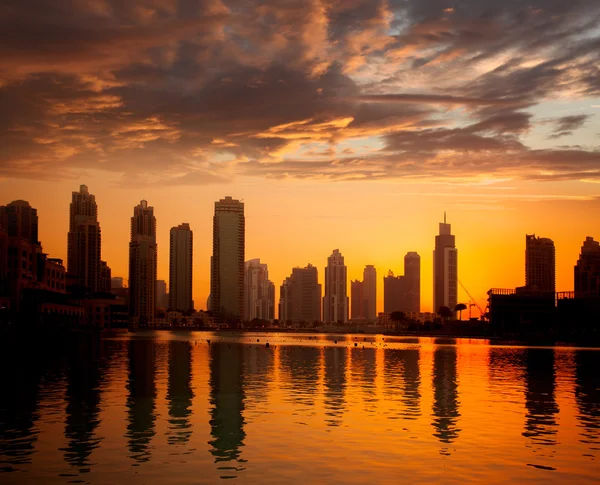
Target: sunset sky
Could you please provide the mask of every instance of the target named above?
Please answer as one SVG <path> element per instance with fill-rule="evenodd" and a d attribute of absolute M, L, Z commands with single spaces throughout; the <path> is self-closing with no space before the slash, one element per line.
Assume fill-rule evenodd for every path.
<path fill-rule="evenodd" d="M 10 0 L 0 4 L 0 204 L 23 198 L 39 210 L 41 240 L 46 253 L 66 259 L 70 193 L 84 183 L 97 198 L 102 233 L 102 255 L 116 276 L 127 276 L 129 225 L 134 205 L 144 198 L 156 209 L 159 251 L 159 278 L 168 280 L 169 228 L 188 221 L 194 233 L 194 296 L 196 308 L 207 308 L 214 202 L 227 195 L 244 200 L 246 207 L 246 259 L 262 258 L 277 289 L 294 266 L 317 265 L 322 282 L 327 257 L 336 247 L 344 254 L 350 279 L 361 278 L 365 264 L 374 264 L 378 272 L 378 311 L 382 311 L 383 277 L 389 269 L 402 275 L 405 252 L 418 251 L 422 262 L 422 310 L 432 310 L 432 249 L 445 210 L 457 240 L 460 279 L 482 305 L 488 288 L 523 286 L 525 233 L 552 238 L 557 246 L 557 290 L 573 290 L 573 268 L 585 236 L 600 238 L 600 4 L 599 0 L 464 1 L 410 0 L 265 0 L 76 0 L 72 1 Z M 469 301 L 459 289 L 459 301 Z"/>

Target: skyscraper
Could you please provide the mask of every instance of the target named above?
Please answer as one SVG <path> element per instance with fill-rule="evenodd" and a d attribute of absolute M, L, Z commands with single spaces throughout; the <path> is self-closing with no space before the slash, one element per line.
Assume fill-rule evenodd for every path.
<path fill-rule="evenodd" d="M 318 282 L 318 269 L 309 263 L 306 268 L 293 268 L 291 276 L 284 281 L 280 288 L 279 319 L 284 323 L 312 323 L 321 321 L 321 286 Z"/>
<path fill-rule="evenodd" d="M 346 323 L 348 320 L 348 312 L 347 279 L 347 268 L 344 263 L 344 258 L 336 248 L 328 259 L 327 267 L 325 269 L 325 294 L 323 298 L 323 318 L 324 322 L 333 323 Z"/>
<path fill-rule="evenodd" d="M 244 320 L 249 322 L 254 319 L 269 320 L 274 320 L 274 296 L 275 292 L 274 285 L 268 278 L 268 271 L 267 264 L 262 264 L 259 259 L 252 259 L 245 263 L 244 305 Z"/>
<path fill-rule="evenodd" d="M 101 284 L 101 234 L 100 227 L 97 217 L 97 206 L 94 195 L 90 194 L 86 185 L 81 185 L 79 192 L 72 192 L 72 199 L 70 207 L 67 259 L 67 271 L 72 279 L 77 285 L 86 289 L 91 292 L 96 292 L 100 290 Z"/>
<path fill-rule="evenodd" d="M 98 291 L 108 293 L 110 293 L 111 289 L 112 272 L 106 261 L 100 260 L 100 282 L 99 286 Z"/>
<path fill-rule="evenodd" d="M 446 214 L 444 214 L 444 222 L 439 224 L 439 234 L 435 238 L 435 248 L 433 254 L 434 265 L 433 272 L 434 289 L 433 293 L 434 301 L 434 312 L 438 311 L 440 307 L 445 306 L 453 310 L 457 303 L 457 285 L 458 281 L 457 260 L 457 250 L 455 244 L 455 236 L 451 234 L 451 225 L 446 223 Z"/>
<path fill-rule="evenodd" d="M 535 235 L 526 235 L 526 286 L 532 289 L 536 289 L 542 291 L 555 292 L 555 251 L 554 242 L 550 239 L 537 237 Z"/>
<path fill-rule="evenodd" d="M 368 321 L 375 321 L 377 317 L 376 303 L 377 299 L 376 285 L 377 275 L 376 268 L 372 265 L 368 265 L 364 268 L 363 275 L 363 317 Z"/>
<path fill-rule="evenodd" d="M 409 312 L 406 294 L 406 280 L 405 276 L 394 276 L 394 273 L 390 270 L 387 275 L 383 280 L 384 292 L 384 313 L 391 313 L 396 311 Z"/>
<path fill-rule="evenodd" d="M 574 270 L 574 288 L 576 297 L 600 297 L 600 243 L 591 237 L 587 237 L 582 246 L 580 255 Z"/>
<path fill-rule="evenodd" d="M 404 258 L 404 273 L 406 281 L 406 295 L 408 312 L 416 313 L 420 313 L 420 257 L 418 253 L 414 252 L 408 252 Z"/>
<path fill-rule="evenodd" d="M 0 206 L 0 219 L 4 228 L 7 232 L 9 238 L 19 238 L 30 244 L 36 245 L 40 245 L 38 238 L 38 219 L 37 210 L 31 207 L 27 201 L 21 200 L 16 200 L 4 206 Z"/>
<path fill-rule="evenodd" d="M 167 285 L 165 280 L 156 280 L 156 306 L 161 308 L 168 309 L 169 307 L 169 296 L 167 292 Z"/>
<path fill-rule="evenodd" d="M 169 278 L 169 302 L 168 306 L 170 310 L 184 312 L 194 309 L 192 297 L 192 279 L 193 257 L 193 233 L 190 229 L 189 224 L 185 223 L 170 229 L 170 255 Z"/>
<path fill-rule="evenodd" d="M 364 292 L 364 285 L 363 281 L 356 280 L 351 282 L 351 320 L 362 320 L 365 318 L 364 313 L 364 303 L 365 303 L 363 294 Z"/>
<path fill-rule="evenodd" d="M 213 220 L 213 255 L 211 259 L 211 303 L 210 308 L 213 313 L 221 319 L 239 320 L 243 318 L 244 306 L 244 268 L 245 246 L 245 228 L 244 203 L 228 196 L 215 203 L 215 212 Z"/>
<path fill-rule="evenodd" d="M 149 207 L 147 201 L 142 200 L 138 206 L 134 207 L 134 214 L 131 220 L 131 238 L 129 246 L 129 312 L 135 323 L 144 324 L 153 319 L 155 314 L 156 300 L 157 256 L 156 231 L 156 220 L 153 207 Z"/>

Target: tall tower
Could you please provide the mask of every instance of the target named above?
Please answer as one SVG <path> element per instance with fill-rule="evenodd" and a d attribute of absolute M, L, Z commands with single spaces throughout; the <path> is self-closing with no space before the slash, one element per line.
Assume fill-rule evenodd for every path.
<path fill-rule="evenodd" d="M 351 320 L 362 320 L 365 318 L 364 311 L 364 305 L 365 301 L 364 294 L 364 282 L 356 280 L 357 281 L 351 281 Z"/>
<path fill-rule="evenodd" d="M 458 280 L 457 263 L 457 250 L 455 244 L 455 236 L 451 234 L 451 225 L 446 222 L 446 215 L 444 212 L 444 222 L 439 224 L 439 234 L 435 238 L 435 249 L 433 253 L 434 265 L 433 271 L 434 289 L 433 293 L 434 299 L 434 312 L 438 311 L 440 307 L 445 306 L 453 310 L 457 303 L 457 284 Z"/>
<path fill-rule="evenodd" d="M 587 237 L 582 246 L 580 255 L 574 270 L 574 289 L 576 297 L 600 297 L 600 243 L 591 237 Z"/>
<path fill-rule="evenodd" d="M 376 292 L 376 286 L 377 275 L 376 268 L 372 265 L 368 265 L 364 268 L 363 275 L 363 303 L 362 307 L 363 317 L 368 321 L 375 321 L 377 317 L 376 304 L 377 299 Z"/>
<path fill-rule="evenodd" d="M 406 291 L 407 307 L 409 312 L 416 313 L 420 313 L 420 257 L 418 253 L 414 252 L 409 252 L 405 255 L 404 262 L 404 272 L 406 284 Z"/>
<path fill-rule="evenodd" d="M 134 209 L 134 214 L 131 220 L 131 238 L 129 246 L 129 315 L 139 324 L 143 325 L 154 318 L 156 306 L 157 253 L 156 232 L 156 220 L 153 207 L 149 207 L 147 201 L 143 200 Z"/>
<path fill-rule="evenodd" d="M 239 320 L 243 318 L 244 306 L 244 269 L 245 247 L 245 228 L 244 203 L 228 196 L 215 203 L 215 212 L 213 220 L 213 255 L 211 259 L 211 299 L 210 310 L 221 319 Z"/>
<path fill-rule="evenodd" d="M 555 292 L 555 249 L 554 242 L 550 239 L 537 237 L 535 235 L 526 235 L 526 286 L 542 291 Z"/>
<path fill-rule="evenodd" d="M 345 323 L 348 321 L 348 308 L 347 283 L 347 268 L 344 263 L 344 259 L 338 249 L 335 249 L 330 257 L 328 257 L 328 263 L 325 269 L 325 294 L 323 298 L 323 322 L 336 323 L 340 322 Z"/>
<path fill-rule="evenodd" d="M 101 290 L 101 234 L 100 227 L 97 217 L 97 206 L 94 195 L 90 194 L 86 185 L 81 185 L 79 192 L 72 192 L 72 200 L 70 206 L 67 260 L 67 273 L 74 278 L 78 285 L 93 293 Z"/>
<path fill-rule="evenodd" d="M 185 312 L 194 309 L 192 297 L 193 243 L 193 232 L 191 231 L 188 223 L 184 223 L 176 227 L 171 228 L 170 233 L 170 255 L 169 278 L 169 302 L 168 306 L 170 310 Z"/>
<path fill-rule="evenodd" d="M 274 285 L 268 278 L 268 269 L 267 264 L 260 263 L 260 259 L 252 259 L 245 263 L 244 303 L 244 321 L 249 322 L 254 319 L 267 320 L 274 320 L 274 296 L 275 292 Z"/>
<path fill-rule="evenodd" d="M 306 268 L 293 268 L 291 276 L 284 281 L 280 288 L 279 319 L 284 323 L 292 322 L 295 323 L 312 323 L 321 321 L 321 298 L 322 290 L 321 286 L 318 282 L 318 269 L 309 263 Z"/>

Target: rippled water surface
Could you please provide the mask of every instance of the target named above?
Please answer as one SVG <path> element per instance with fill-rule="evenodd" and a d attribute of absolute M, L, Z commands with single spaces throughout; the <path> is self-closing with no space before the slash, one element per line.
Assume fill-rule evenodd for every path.
<path fill-rule="evenodd" d="M 511 482 L 598 483 L 600 475 L 600 350 L 496 347 L 481 341 L 343 336 L 272 334 L 217 335 L 203 332 L 185 333 L 149 332 L 108 339 L 74 336 L 60 340 L 28 343 L 1 342 L 0 449 L 0 483 L 184 484 L 213 483 L 229 478 L 241 483 L 279 484 L 284 483 L 498 483 Z"/>

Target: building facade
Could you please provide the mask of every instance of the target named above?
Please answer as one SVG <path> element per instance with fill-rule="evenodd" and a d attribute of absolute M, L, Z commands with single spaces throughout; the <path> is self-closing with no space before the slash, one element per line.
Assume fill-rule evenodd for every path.
<path fill-rule="evenodd" d="M 249 322 L 256 319 L 273 321 L 274 317 L 274 306 L 275 290 L 274 285 L 268 278 L 268 270 L 267 265 L 260 262 L 260 259 L 253 259 L 245 262 L 244 304 L 244 321 Z"/>
<path fill-rule="evenodd" d="M 147 201 L 143 200 L 134 209 L 134 214 L 131 220 L 131 238 L 129 246 L 129 315 L 134 324 L 145 325 L 154 318 L 156 306 L 157 253 L 156 232 L 156 220 L 153 207 L 148 206 Z"/>
<path fill-rule="evenodd" d="M 436 313 L 443 305 L 453 310 L 457 303 L 458 293 L 458 264 L 457 249 L 455 245 L 455 236 L 451 234 L 451 225 L 446 222 L 446 216 L 444 213 L 444 222 L 439 224 L 439 234 L 435 238 L 435 248 L 433 252 L 433 276 L 434 286 L 433 290 L 434 310 Z"/>
<path fill-rule="evenodd" d="M 101 291 L 101 234 L 100 227 L 97 217 L 97 206 L 94 195 L 89 193 L 87 186 L 81 184 L 79 192 L 73 192 L 70 208 L 67 257 L 67 271 L 75 284 L 89 292 L 96 292 Z"/>
<path fill-rule="evenodd" d="M 555 293 L 556 288 L 555 281 L 555 248 L 554 243 L 551 239 L 538 237 L 534 235 L 526 235 L 526 286 L 533 289 Z"/>
<path fill-rule="evenodd" d="M 112 286 L 112 274 L 111 269 L 108 265 L 106 261 L 100 260 L 100 284 L 99 291 L 105 293 L 110 293 Z"/>
<path fill-rule="evenodd" d="M 283 324 L 312 323 L 321 321 L 321 286 L 318 282 L 318 269 L 310 264 L 304 268 L 294 268 L 290 277 L 286 278 L 280 289 L 279 314 L 279 319 Z"/>
<path fill-rule="evenodd" d="M 194 309 L 192 294 L 193 254 L 193 233 L 187 223 L 171 228 L 170 235 L 169 293 L 168 308 L 173 311 L 189 312 Z M 162 304 L 159 299 L 158 304 Z"/>
<path fill-rule="evenodd" d="M 213 255 L 211 259 L 211 296 L 210 311 L 221 320 L 231 320 L 238 321 L 243 318 L 244 308 L 244 273 L 245 251 L 245 226 L 244 203 L 228 196 L 215 203 L 215 212 L 213 220 Z"/>
<path fill-rule="evenodd" d="M 391 269 L 383 279 L 384 293 L 384 313 L 389 314 L 396 311 L 408 312 L 408 307 L 406 295 L 406 278 L 403 276 L 395 276 Z"/>
<path fill-rule="evenodd" d="M 350 303 L 351 301 L 350 310 L 351 320 L 365 320 L 364 311 L 364 285 L 363 281 L 356 280 L 351 282 L 351 292 Z"/>
<path fill-rule="evenodd" d="M 165 280 L 157 280 L 156 285 L 156 306 L 168 310 L 169 308 L 169 296 L 167 290 L 167 285 Z"/>
<path fill-rule="evenodd" d="M 407 311 L 411 313 L 420 313 L 420 255 L 416 252 L 408 252 L 404 258 L 404 272 L 406 284 Z"/>
<path fill-rule="evenodd" d="M 364 319 L 371 322 L 376 321 L 377 317 L 377 275 L 376 268 L 372 265 L 367 265 L 363 271 L 363 300 L 362 311 Z"/>
<path fill-rule="evenodd" d="M 323 298 L 323 321 L 326 323 L 346 323 L 348 320 L 349 303 L 347 293 L 347 268 L 344 263 L 344 258 L 337 248 L 328 258 L 327 265 L 325 269 L 325 294 Z"/>
<path fill-rule="evenodd" d="M 587 237 L 582 246 L 580 255 L 574 270 L 574 289 L 576 298 L 587 297 L 600 297 L 600 243 L 591 237 Z"/>

